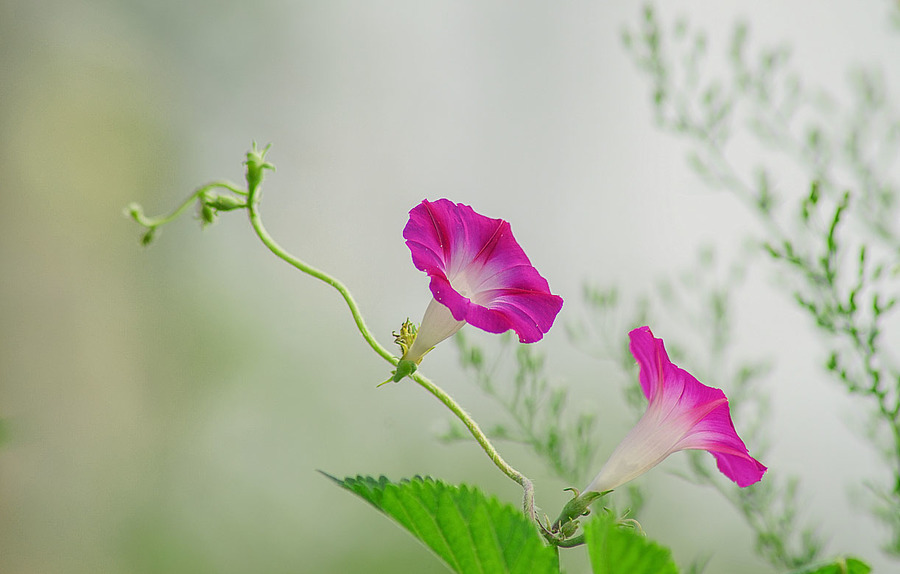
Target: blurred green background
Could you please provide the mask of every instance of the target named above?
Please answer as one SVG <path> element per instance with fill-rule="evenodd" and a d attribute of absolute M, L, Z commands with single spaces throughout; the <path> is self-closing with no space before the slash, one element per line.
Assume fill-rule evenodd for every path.
<path fill-rule="evenodd" d="M 436 401 L 408 383 L 374 389 L 390 368 L 366 348 L 336 293 L 278 261 L 259 244 L 242 214 L 227 214 L 203 233 L 189 217 L 165 228 L 149 250 L 139 247 L 139 229 L 121 214 L 125 204 L 138 200 L 151 215 L 169 210 L 197 185 L 223 176 L 241 182 L 243 155 L 252 140 L 275 143 L 262 211 L 271 232 L 286 248 L 346 281 L 384 344 L 407 316 L 418 321 L 430 297 L 425 276 L 413 268 L 400 234 L 409 209 L 425 197 L 467 202 L 486 215 L 507 218 L 535 265 L 567 301 L 558 325 L 543 342 L 557 383 L 574 387 L 580 409 L 603 412 L 605 456 L 625 433 L 630 416 L 623 408 L 617 371 L 572 349 L 561 326 L 579 315 L 581 283 L 590 279 L 642 290 L 660 273 L 689 262 L 703 240 L 737 249 L 747 223 L 731 198 L 707 193 L 686 169 L 677 144 L 652 130 L 647 90 L 620 48 L 620 28 L 639 17 L 636 3 L 381 2 L 91 1 L 0 2 L 0 240 L 0 420 L 0 571 L 19 574 L 77 572 L 444 572 L 443 566 L 392 523 L 318 474 L 428 475 L 474 484 L 514 504 L 521 495 L 472 444 L 441 445 L 435 438 L 448 418 Z M 810 488 L 810 515 L 834 535 L 832 550 L 877 556 L 873 524 L 835 493 L 862 477 L 873 460 L 841 421 L 845 408 L 838 390 L 802 387 L 815 362 L 800 351 L 779 361 L 775 449 L 767 465 L 803 474 Z M 681 563 L 712 553 L 709 572 L 763 572 L 748 533 L 725 502 L 660 470 L 643 480 L 653 494 L 643 527 L 674 550 Z M 745 14 L 763 39 L 794 40 L 801 46 L 827 45 L 847 61 L 882 53 L 884 46 L 857 41 L 884 15 L 874 3 L 867 12 L 846 1 L 826 11 L 810 1 L 786 8 L 766 1 Z M 790 305 L 761 288 L 743 312 L 746 343 L 762 355 L 786 349 L 807 326 Z M 424 369 L 478 417 L 491 421 L 495 409 L 461 374 L 452 344 L 432 352 Z M 508 460 L 537 480 L 539 502 L 553 515 L 566 498 L 563 488 L 522 448 L 504 447 Z M 703 7 L 700 22 L 723 32 L 747 5 L 732 2 Z M 800 48 L 797 58 L 813 76 L 834 74 L 835 56 Z M 825 432 L 841 461 L 797 458 L 815 451 Z M 583 551 L 572 550 L 566 560 L 571 572 L 584 571 Z M 698 12 L 698 5 L 684 0 L 671 11 Z"/>

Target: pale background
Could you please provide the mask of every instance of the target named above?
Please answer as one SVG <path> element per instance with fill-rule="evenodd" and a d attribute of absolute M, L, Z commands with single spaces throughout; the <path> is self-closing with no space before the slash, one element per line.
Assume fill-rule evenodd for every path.
<path fill-rule="evenodd" d="M 141 201 L 152 215 L 169 209 L 200 183 L 223 176 L 240 182 L 242 157 L 252 140 L 275 143 L 262 211 L 272 234 L 288 249 L 346 281 L 383 344 L 407 315 L 418 321 L 428 300 L 427 279 L 413 267 L 400 235 L 409 209 L 424 198 L 447 197 L 508 221 L 533 262 L 567 304 L 545 342 L 556 382 L 575 388 L 580 408 L 602 412 L 604 454 L 610 452 L 632 418 L 620 401 L 621 375 L 571 348 L 562 326 L 582 313 L 581 286 L 586 279 L 644 292 L 655 278 L 684 268 L 705 241 L 736 254 L 752 222 L 732 196 L 708 191 L 686 168 L 682 143 L 653 129 L 647 84 L 629 62 L 619 40 L 623 26 L 638 21 L 640 5 L 633 2 L 213 2 L 44 1 L 0 3 L 0 266 L 0 412 L 9 440 L 0 450 L 0 571 L 14 573 L 113 572 L 441 572 L 445 569 L 407 534 L 317 473 L 423 475 L 477 484 L 506 501 L 518 503 L 519 489 L 493 469 L 474 444 L 441 445 L 434 439 L 448 417 L 435 400 L 409 383 L 376 389 L 389 367 L 366 347 L 336 293 L 278 261 L 254 238 L 243 214 L 227 216 L 203 234 L 189 217 L 164 229 L 150 250 L 138 246 L 139 229 L 121 215 L 128 201 Z M 748 354 L 773 358 L 773 447 L 766 465 L 804 478 L 804 519 L 818 524 L 830 542 L 826 554 L 853 552 L 891 571 L 876 549 L 882 532 L 846 495 L 875 472 L 875 457 L 859 437 L 859 411 L 819 370 L 823 355 L 806 319 L 771 285 L 771 270 L 759 270 L 738 311 L 739 339 Z M 887 2 L 680 2 L 661 9 L 664 22 L 683 12 L 722 42 L 737 17 L 747 17 L 755 41 L 792 43 L 796 64 L 810 80 L 841 90 L 851 63 L 882 62 L 896 94 L 898 39 L 885 33 Z M 749 531 L 720 498 L 670 475 L 684 463 L 676 456 L 641 481 L 652 495 L 642 523 L 650 535 L 673 548 L 681 564 L 711 553 L 710 574 L 767 572 L 753 554 Z M 477 415 L 492 421 L 493 407 L 460 373 L 451 344 L 432 353 L 423 369 Z M 522 449 L 504 448 L 510 461 L 537 480 L 539 500 L 552 514 L 562 505 L 566 485 L 553 479 Z M 584 572 L 583 549 L 566 558 L 571 572 Z M 678 324 L 653 325 L 658 336 L 674 338 Z"/>

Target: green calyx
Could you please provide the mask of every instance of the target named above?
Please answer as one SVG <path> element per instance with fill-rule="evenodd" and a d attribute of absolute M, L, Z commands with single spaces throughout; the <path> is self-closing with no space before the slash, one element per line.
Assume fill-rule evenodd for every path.
<path fill-rule="evenodd" d="M 573 538 L 579 528 L 579 518 L 590 514 L 590 505 L 596 500 L 606 495 L 610 491 L 599 493 L 590 491 L 582 493 L 572 488 L 574 496 L 563 508 L 556 520 L 545 534 L 552 543 L 559 546 L 568 547 L 583 543 L 583 534 Z"/>
<path fill-rule="evenodd" d="M 410 376 L 416 372 L 418 365 L 413 361 L 405 359 L 400 359 L 395 370 L 391 372 L 391 377 L 375 386 L 380 387 L 391 382 L 398 382 L 404 378 Z"/>
<path fill-rule="evenodd" d="M 401 359 L 398 363 L 391 379 L 392 382 L 398 382 L 404 378 L 415 373 L 418 367 L 418 366 L 414 361 L 403 359 Z"/>

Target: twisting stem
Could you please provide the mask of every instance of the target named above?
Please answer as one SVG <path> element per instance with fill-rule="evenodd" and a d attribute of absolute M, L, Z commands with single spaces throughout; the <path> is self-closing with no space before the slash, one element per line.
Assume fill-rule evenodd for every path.
<path fill-rule="evenodd" d="M 449 395 L 433 382 L 419 373 L 415 373 L 411 376 L 413 380 L 437 398 L 460 419 L 492 461 L 503 473 L 522 487 L 524 492 L 523 508 L 526 514 L 532 521 L 537 522 L 534 499 L 534 489 L 532 481 L 512 467 L 503 459 L 473 418 Z"/>
<path fill-rule="evenodd" d="M 341 282 L 322 271 L 301 261 L 284 250 L 268 233 L 263 225 L 259 213 L 256 189 L 251 190 L 248 206 L 249 219 L 254 230 L 262 242 L 277 256 L 301 271 L 322 281 L 334 287 L 341 295 L 347 304 L 359 331 L 373 350 L 391 364 L 396 365 L 399 359 L 395 357 L 378 342 L 369 330 L 360 312 L 357 304 L 348 290 Z"/>

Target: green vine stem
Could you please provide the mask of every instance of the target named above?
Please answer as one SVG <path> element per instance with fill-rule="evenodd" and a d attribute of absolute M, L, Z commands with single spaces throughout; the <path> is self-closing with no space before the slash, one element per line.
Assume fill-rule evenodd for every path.
<path fill-rule="evenodd" d="M 157 218 L 146 218 L 138 204 L 132 204 L 128 209 L 129 215 L 138 223 L 147 228 L 151 239 L 154 229 L 175 219 L 195 200 L 204 202 L 202 207 L 211 206 L 218 210 L 246 207 L 251 225 L 259 239 L 274 255 L 306 274 L 323 281 L 338 291 L 345 301 L 362 336 L 374 351 L 393 366 L 398 364 L 399 358 L 394 356 L 377 341 L 366 324 L 355 300 L 344 284 L 330 275 L 302 261 L 288 252 L 274 240 L 263 225 L 259 209 L 264 169 L 274 170 L 274 166 L 264 159 L 269 147 L 259 150 L 254 144 L 246 159 L 247 172 L 246 176 L 248 187 L 246 192 L 228 181 L 215 181 L 200 187 L 169 215 Z M 410 378 L 438 399 L 459 418 L 491 460 L 504 474 L 523 488 L 524 492 L 523 508 L 526 516 L 540 526 L 536 515 L 533 482 L 505 461 L 473 418 L 447 393 L 437 385 L 419 373 L 414 373 Z M 247 198 L 245 203 L 233 203 L 234 207 L 223 206 L 220 198 L 210 199 L 208 205 L 205 194 L 214 189 L 226 189 Z M 145 243 L 150 242 L 145 235 Z"/>
<path fill-rule="evenodd" d="M 330 285 L 339 292 L 347 304 L 359 331 L 373 350 L 392 365 L 396 365 L 399 359 L 395 357 L 376 340 L 368 328 L 356 302 L 349 291 L 343 283 L 319 269 L 307 264 L 290 254 L 279 245 L 269 234 L 262 223 L 258 208 L 258 187 L 250 192 L 248 204 L 248 210 L 250 222 L 257 235 L 266 247 L 279 258 L 301 271 Z"/>
<path fill-rule="evenodd" d="M 409 377 L 437 398 L 460 419 L 495 465 L 508 477 L 519 484 L 524 490 L 523 508 L 526 515 L 534 522 L 538 522 L 536 514 L 534 499 L 534 489 L 532 481 L 511 466 L 503 459 L 473 418 L 465 412 L 455 400 L 438 386 L 418 372 Z"/>

